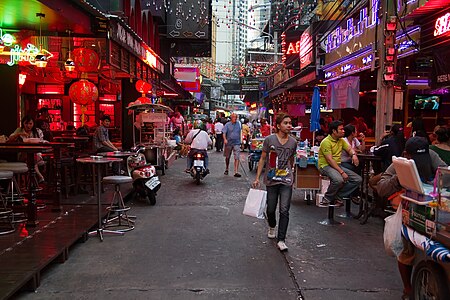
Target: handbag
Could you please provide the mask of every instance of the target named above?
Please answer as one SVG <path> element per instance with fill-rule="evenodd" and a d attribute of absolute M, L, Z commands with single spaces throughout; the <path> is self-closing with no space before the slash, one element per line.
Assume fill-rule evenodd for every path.
<path fill-rule="evenodd" d="M 384 241 L 385 250 L 388 255 L 394 257 L 398 257 L 401 252 L 402 252 L 403 248 L 403 243 L 401 235 L 402 225 L 402 207 L 401 203 L 400 203 L 395 214 L 392 215 L 385 218 L 385 224 L 383 237 Z"/>
<path fill-rule="evenodd" d="M 245 203 L 243 214 L 248 216 L 255 217 L 260 219 L 264 219 L 264 214 L 266 206 L 267 194 L 267 192 L 263 190 L 255 189 L 251 188 L 248 193 Z"/>

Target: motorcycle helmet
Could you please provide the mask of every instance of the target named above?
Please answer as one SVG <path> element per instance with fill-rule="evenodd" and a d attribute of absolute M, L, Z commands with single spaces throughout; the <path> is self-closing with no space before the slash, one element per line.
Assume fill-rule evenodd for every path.
<path fill-rule="evenodd" d="M 198 129 L 205 130 L 205 126 L 203 122 L 200 120 L 195 120 L 194 123 L 194 129 Z"/>

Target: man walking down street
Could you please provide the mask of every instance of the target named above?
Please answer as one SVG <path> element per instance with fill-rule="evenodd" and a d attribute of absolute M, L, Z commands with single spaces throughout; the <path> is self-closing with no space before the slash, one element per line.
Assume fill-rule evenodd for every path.
<path fill-rule="evenodd" d="M 224 127 L 223 123 L 219 120 L 221 119 L 217 117 L 216 122 L 214 125 L 215 130 L 216 146 L 216 151 L 219 152 L 223 151 L 223 132 L 222 132 Z"/>
<path fill-rule="evenodd" d="M 361 176 L 341 165 L 341 158 L 342 150 L 345 150 L 351 158 L 354 165 L 358 166 L 359 162 L 356 153 L 347 142 L 343 139 L 344 133 L 343 123 L 340 121 L 332 121 L 329 125 L 329 135 L 321 142 L 319 150 L 319 158 L 318 162 L 320 171 L 322 175 L 327 176 L 330 180 L 330 185 L 322 200 L 321 204 L 324 205 L 334 204 L 340 206 L 344 205 L 341 199 L 349 197 L 360 185 L 362 180 Z"/>
<path fill-rule="evenodd" d="M 289 212 L 292 193 L 294 156 L 296 152 L 296 140 L 289 134 L 292 128 L 291 118 L 286 113 L 278 113 L 276 117 L 276 123 L 277 133 L 269 136 L 265 138 L 255 180 L 252 185 L 255 189 L 260 186 L 259 179 L 265 164 L 266 166 L 263 180 L 266 186 L 267 194 L 267 214 L 269 226 L 268 237 L 272 239 L 276 237 L 275 233 L 276 221 L 276 210 L 279 198 L 280 199 L 279 210 L 279 222 L 277 240 L 277 246 L 280 251 L 286 251 L 288 248 L 285 243 L 285 239 L 289 220 Z"/>
<path fill-rule="evenodd" d="M 238 171 L 239 165 L 240 152 L 241 138 L 241 131 L 242 127 L 240 122 L 237 119 L 237 115 L 232 112 L 230 121 L 226 123 L 223 129 L 223 136 L 225 148 L 224 155 L 225 156 L 226 168 L 224 175 L 228 175 L 229 171 L 229 165 L 232 152 L 234 156 L 234 177 L 241 177 L 241 175 Z"/>

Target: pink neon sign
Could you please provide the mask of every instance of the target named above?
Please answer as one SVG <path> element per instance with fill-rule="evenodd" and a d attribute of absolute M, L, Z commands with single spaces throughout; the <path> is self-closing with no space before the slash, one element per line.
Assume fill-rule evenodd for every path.
<path fill-rule="evenodd" d="M 436 19 L 435 25 L 434 36 L 438 36 L 450 31 L 450 13 L 448 13 Z"/>

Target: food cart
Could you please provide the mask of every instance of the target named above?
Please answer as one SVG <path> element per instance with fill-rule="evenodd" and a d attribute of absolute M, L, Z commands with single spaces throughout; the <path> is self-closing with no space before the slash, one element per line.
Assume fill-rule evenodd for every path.
<path fill-rule="evenodd" d="M 304 190 L 305 194 L 305 199 L 308 205 L 310 205 L 312 199 L 316 199 L 316 195 L 321 189 L 321 179 L 317 164 L 318 160 L 315 149 L 309 149 L 300 147 L 297 151 L 295 162 L 294 188 Z"/>
<path fill-rule="evenodd" d="M 139 144 L 145 146 L 145 154 L 147 162 L 153 165 L 162 172 L 163 176 L 165 174 L 165 170 L 173 159 L 175 158 L 174 145 L 169 142 L 171 133 L 168 129 L 168 117 L 166 113 L 173 112 L 172 108 L 159 104 L 144 103 L 146 104 L 132 104 L 127 107 L 132 113 L 134 123 L 133 138 L 133 143 L 135 146 Z"/>
<path fill-rule="evenodd" d="M 423 184 L 420 180 L 416 166 L 413 160 L 393 157 L 393 161 L 400 184 L 405 188 L 405 192 L 401 195 L 402 201 L 402 235 L 416 247 L 412 280 L 413 294 L 413 299 L 448 299 L 450 282 L 450 167 L 439 168 L 436 175 L 434 186 Z"/>

